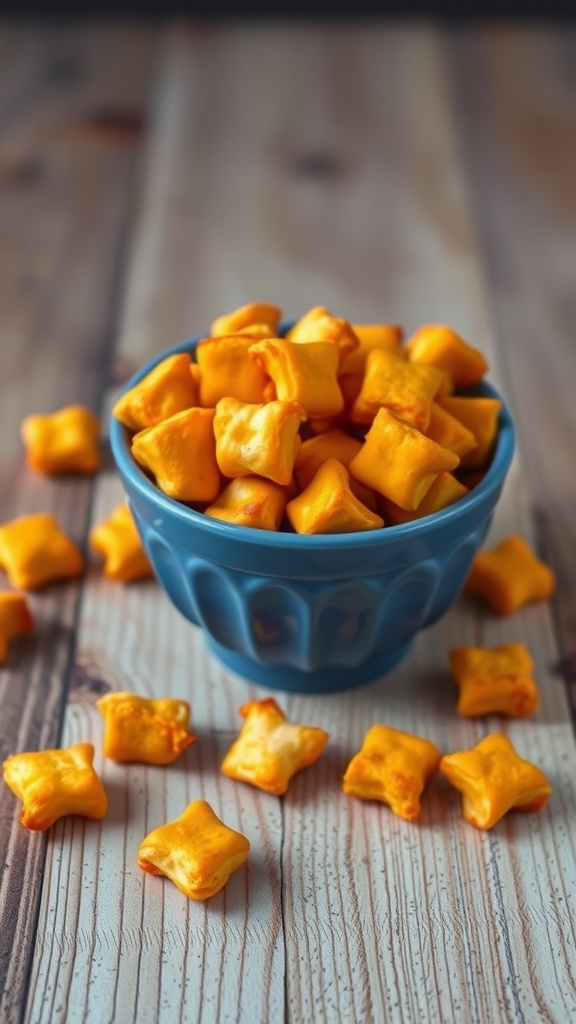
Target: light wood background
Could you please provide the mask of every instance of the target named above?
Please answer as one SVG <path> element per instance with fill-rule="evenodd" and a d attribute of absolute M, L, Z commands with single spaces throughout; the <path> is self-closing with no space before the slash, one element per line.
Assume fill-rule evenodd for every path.
<path fill-rule="evenodd" d="M 558 1022 L 576 1020 L 576 755 L 572 718 L 576 704 L 576 402 L 576 88 L 573 29 L 491 27 L 451 31 L 425 26 L 214 26 L 202 24 L 43 28 L 7 24 L 0 32 L 0 518 L 51 509 L 80 543 L 121 496 L 111 464 L 93 481 L 45 481 L 25 470 L 17 429 L 23 415 L 81 401 L 104 413 L 131 370 L 170 343 L 203 330 L 214 316 L 256 296 L 279 302 L 291 316 L 319 302 L 352 319 L 401 321 L 410 330 L 423 321 L 447 321 L 486 352 L 517 420 L 520 448 L 490 538 L 518 530 L 536 546 L 558 573 L 557 597 L 502 622 L 466 599 L 420 639 L 408 660 L 385 680 L 334 697 L 279 696 L 291 719 L 325 726 L 332 736 L 324 759 L 296 778 L 283 801 L 222 778 L 218 764 L 239 726 L 238 705 L 266 691 L 231 675 L 207 654 L 200 633 L 183 621 L 153 582 L 124 588 L 104 580 L 95 563 L 81 583 L 54 586 L 30 599 L 39 630 L 11 647 L 9 666 L 0 671 L 0 754 L 102 738 L 96 698 L 114 688 L 189 697 L 199 741 L 170 769 L 119 766 L 96 757 L 111 804 L 103 823 L 64 818 L 46 835 L 27 834 L 18 824 L 19 807 L 5 786 L 0 792 L 0 1019 L 3 1024 L 172 1024 L 177 1021 L 304 1024 Z M 419 824 L 404 823 L 383 807 L 345 799 L 339 779 L 369 725 L 379 720 L 426 735 L 447 753 L 501 727 L 552 779 L 553 799 L 540 815 L 511 815 L 485 835 L 462 822 L 457 795 L 439 780 L 428 790 Z M 222 893 L 204 905 L 188 902 L 171 884 L 140 873 L 135 858 L 143 835 L 201 796 L 252 841 L 251 857 Z M 446 662 L 450 646 L 525 640 L 534 654 L 543 705 L 532 721 L 459 721 Z"/>

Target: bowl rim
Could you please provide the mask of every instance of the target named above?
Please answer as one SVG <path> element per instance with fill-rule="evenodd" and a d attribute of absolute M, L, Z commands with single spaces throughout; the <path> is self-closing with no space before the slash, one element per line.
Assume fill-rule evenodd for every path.
<path fill-rule="evenodd" d="M 486 501 L 494 501 L 494 492 L 501 488 L 512 460 L 515 448 L 515 428 L 511 414 L 500 392 L 489 381 L 483 380 L 475 386 L 458 392 L 459 396 L 497 398 L 500 402 L 497 440 L 491 463 L 483 479 L 467 495 L 445 509 L 405 524 L 396 524 L 373 530 L 346 533 L 306 535 L 241 526 L 208 516 L 164 494 L 149 478 L 131 455 L 127 428 L 110 413 L 109 438 L 113 457 L 123 481 L 128 480 L 131 486 L 145 502 L 150 503 L 160 512 L 187 527 L 193 527 L 212 540 L 234 541 L 263 548 L 293 550 L 295 554 L 336 548 L 346 550 L 385 546 L 415 539 L 424 532 L 431 533 L 448 528 Z M 122 387 L 121 395 L 135 386 L 157 365 L 168 357 L 182 353 L 193 355 L 199 342 L 209 336 L 205 333 L 179 342 L 148 360 Z M 281 331 L 287 331 L 294 321 L 281 324 Z"/>

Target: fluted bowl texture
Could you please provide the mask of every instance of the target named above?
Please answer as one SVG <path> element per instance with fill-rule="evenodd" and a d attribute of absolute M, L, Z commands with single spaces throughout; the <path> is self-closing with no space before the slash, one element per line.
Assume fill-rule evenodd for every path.
<path fill-rule="evenodd" d="M 317 536 L 276 533 L 237 526 L 203 515 L 161 493 L 131 456 L 129 433 L 115 418 L 110 425 L 111 448 L 142 540 L 159 584 L 186 619 L 203 629 L 210 647 L 223 663 L 240 675 L 276 690 L 316 693 L 355 687 L 387 673 L 408 651 L 419 631 L 437 621 L 457 600 L 489 525 L 514 452 L 514 426 L 504 402 L 500 414 L 498 438 L 490 467 L 482 481 L 466 497 L 443 511 L 409 524 L 360 533 Z M 135 386 L 159 361 L 177 352 L 193 352 L 199 337 L 174 346 L 144 365 L 125 387 Z M 469 393 L 500 398 L 494 387 L 483 382 Z"/>

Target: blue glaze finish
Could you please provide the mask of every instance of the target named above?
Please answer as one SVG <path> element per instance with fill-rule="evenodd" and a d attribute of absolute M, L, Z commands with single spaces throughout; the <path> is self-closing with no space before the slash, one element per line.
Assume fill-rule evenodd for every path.
<path fill-rule="evenodd" d="M 244 528 L 206 517 L 162 494 L 131 458 L 128 433 L 117 420 L 111 420 L 110 435 L 112 449 L 136 522 L 159 583 L 184 616 L 205 630 L 211 648 L 233 671 L 272 688 L 311 693 L 354 687 L 384 674 L 406 654 L 419 630 L 437 621 L 456 600 L 464 584 L 473 559 L 484 538 L 513 455 L 514 429 L 508 410 L 502 406 L 496 450 L 486 476 L 468 496 L 446 510 L 412 523 L 364 533 L 309 537 Z M 178 351 L 193 351 L 197 339 L 176 346 L 145 366 L 126 386 L 132 387 L 160 360 Z M 490 385 L 481 384 L 472 393 L 500 398 Z"/>

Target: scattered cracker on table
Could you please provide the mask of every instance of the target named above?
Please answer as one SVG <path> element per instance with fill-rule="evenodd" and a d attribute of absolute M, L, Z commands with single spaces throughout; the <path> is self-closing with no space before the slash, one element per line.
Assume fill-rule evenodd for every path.
<path fill-rule="evenodd" d="M 169 878 L 189 899 L 202 900 L 212 897 L 222 889 L 232 875 L 247 859 L 250 849 L 250 843 L 244 835 L 228 827 L 218 818 L 209 804 L 202 799 L 191 803 L 179 818 L 150 832 L 139 847 L 138 864 L 144 872 Z"/>
<path fill-rule="evenodd" d="M 136 528 L 132 514 L 127 503 L 123 502 L 114 509 L 107 519 L 93 526 L 89 534 L 89 543 L 92 549 L 104 557 L 104 574 L 110 579 L 126 583 L 153 577 L 153 572 Z"/>
<path fill-rule="evenodd" d="M 0 666 L 7 661 L 10 640 L 28 633 L 34 629 L 34 620 L 30 612 L 25 594 L 3 591 L 0 594 Z"/>
<path fill-rule="evenodd" d="M 413 820 L 421 814 L 420 797 L 426 785 L 436 773 L 442 755 L 436 745 L 425 739 L 383 724 L 376 724 L 367 731 L 361 750 L 351 760 L 345 772 L 342 788 L 345 794 L 364 800 L 375 800 L 388 804 L 394 813 L 405 820 Z"/>
<path fill-rule="evenodd" d="M 59 818 L 69 815 L 78 815 L 98 820 L 105 816 L 107 809 L 107 797 L 103 786 L 93 767 L 94 748 L 91 743 L 79 743 L 67 748 L 22 753 L 9 756 L 3 763 L 3 777 L 10 789 L 24 803 L 20 823 L 27 829 L 41 831 L 47 829 Z"/>
<path fill-rule="evenodd" d="M 99 442 L 100 421 L 98 417 L 83 406 L 73 405 L 61 409 L 51 414 L 27 416 L 22 422 L 21 433 L 26 449 L 28 466 L 34 470 L 49 475 L 72 473 L 94 474 L 99 468 L 101 460 Z"/>
<path fill-rule="evenodd" d="M 454 787 L 462 793 L 463 816 L 470 824 L 479 829 L 491 829 L 511 808 L 531 813 L 539 811 L 549 800 L 552 790 L 544 773 L 536 766 L 520 757 L 509 739 L 501 733 L 494 733 L 487 736 L 473 748 L 443 756 L 440 765 L 440 770 Z"/>
<path fill-rule="evenodd" d="M 552 570 L 535 556 L 526 542 L 519 535 L 509 535 L 493 549 L 480 552 L 474 560 L 470 574 L 465 585 L 465 591 L 482 597 L 497 614 L 510 615 L 529 603 L 547 599 L 553 594 L 555 587 L 555 578 Z"/>
<path fill-rule="evenodd" d="M 526 646 L 522 643 L 515 642 L 491 648 L 471 647 L 456 648 L 450 651 L 450 666 L 452 675 L 459 688 L 459 696 L 456 710 L 461 716 L 472 717 L 493 714 L 503 714 L 515 717 L 525 717 L 534 713 L 539 705 L 539 692 L 533 677 L 534 664 Z"/>
<path fill-rule="evenodd" d="M 0 526 L 0 568 L 4 569 L 15 587 L 26 590 L 35 590 L 52 581 L 80 576 L 84 570 L 84 561 L 80 550 L 63 532 L 54 516 L 46 512 L 20 517 Z"/>
<path fill-rule="evenodd" d="M 274 795 L 286 794 L 291 779 L 300 770 L 313 764 L 322 754 L 330 736 L 321 728 L 289 723 L 274 698 L 250 701 L 238 709 L 245 721 L 238 738 L 232 745 L 222 763 L 222 773 L 229 777 L 252 785 Z"/>
<path fill-rule="evenodd" d="M 188 731 L 190 715 L 190 704 L 184 700 L 165 698 L 152 699 L 121 691 L 107 694 L 97 701 L 97 707 L 105 719 L 103 751 L 105 757 L 120 762 L 137 762 L 158 765 L 170 764 L 186 749 L 196 741 L 196 736 Z"/>

